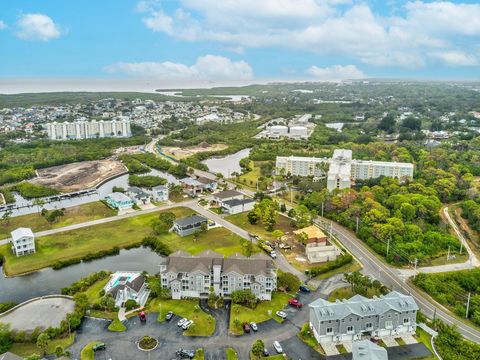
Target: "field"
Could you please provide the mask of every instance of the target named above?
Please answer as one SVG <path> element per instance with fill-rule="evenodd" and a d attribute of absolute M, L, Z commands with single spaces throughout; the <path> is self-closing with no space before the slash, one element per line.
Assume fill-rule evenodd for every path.
<path fill-rule="evenodd" d="M 199 145 L 188 147 L 183 148 L 177 147 L 162 147 L 162 151 L 165 155 L 170 156 L 179 160 L 183 159 L 201 152 L 215 152 L 224 150 L 228 148 L 228 146 L 224 144 L 212 144 L 212 145 L 205 143 L 200 143 Z"/>
<path fill-rule="evenodd" d="M 119 174 L 126 172 L 126 168 L 121 162 L 113 160 L 97 160 L 95 161 L 88 161 L 56 166 L 38 170 L 38 177 L 31 180 L 32 183 L 56 189 L 65 192 L 72 192 L 94 187 L 106 179 Z"/>
<path fill-rule="evenodd" d="M 256 224 L 254 225 L 250 224 L 247 218 L 247 212 L 228 216 L 225 219 L 249 232 L 253 233 L 259 236 L 264 239 L 269 240 L 276 240 L 272 235 L 272 233 L 267 231 L 261 224 Z M 278 215 L 277 223 L 274 227 L 274 231 L 278 229 L 282 231 L 286 234 L 291 233 L 294 229 L 291 225 L 291 220 L 284 216 Z"/>
<path fill-rule="evenodd" d="M 41 354 L 41 350 L 37 347 L 35 343 L 14 343 L 9 351 L 13 353 L 22 357 L 26 357 L 35 354 Z M 55 339 L 49 342 L 48 346 L 46 350 L 47 354 L 53 354 L 57 346 L 60 346 L 65 349 L 74 343 L 75 333 L 73 336 L 65 338 Z"/>
<path fill-rule="evenodd" d="M 255 309 L 253 309 L 237 304 L 232 304 L 231 308 L 230 323 L 230 331 L 234 334 L 242 334 L 243 332 L 241 325 L 245 322 L 253 322 L 260 323 L 268 320 L 272 318 L 277 321 L 281 322 L 281 319 L 275 315 L 275 311 L 281 310 L 286 306 L 291 295 L 279 292 L 273 292 L 271 301 L 263 301 L 258 304 Z M 238 320 L 238 324 L 236 324 L 236 320 Z M 240 324 L 240 326 L 236 325 Z"/>
<path fill-rule="evenodd" d="M 194 323 L 184 334 L 188 336 L 208 336 L 212 335 L 215 329 L 215 321 L 213 317 L 205 312 L 200 308 L 198 300 L 161 300 L 157 298 L 151 301 L 148 305 L 148 311 L 159 312 L 158 321 L 163 322 L 168 311 L 170 311 L 179 316 L 187 318 L 194 321 Z"/>
<path fill-rule="evenodd" d="M 2 221 L 0 229 L 0 239 L 4 239 L 10 237 L 10 232 L 19 227 L 26 226 L 30 227 L 32 231 L 37 232 L 84 222 L 102 218 L 114 216 L 116 212 L 100 202 L 93 202 L 77 206 L 71 207 L 65 209 L 65 215 L 56 222 L 51 224 L 42 216 L 38 213 L 29 214 L 11 218 L 7 221 Z"/>
<path fill-rule="evenodd" d="M 57 261 L 81 257 L 94 252 L 111 249 L 115 247 L 123 248 L 141 242 L 143 238 L 152 234 L 150 223 L 157 218 L 159 213 L 155 212 L 112 222 L 37 238 L 37 252 L 31 255 L 18 258 L 9 252 L 9 245 L 0 246 L 0 253 L 4 254 L 6 260 L 4 266 L 5 273 L 9 275 L 16 275 L 33 271 L 51 266 Z M 242 252 L 241 238 L 224 228 L 215 228 L 201 234 L 195 242 L 193 235 L 181 238 L 176 233 L 169 233 L 159 237 L 172 251 L 183 250 L 196 254 L 206 249 L 211 249 L 228 256 L 236 252 Z M 195 213 L 191 209 L 179 207 L 170 210 L 179 218 Z M 260 251 L 255 246 L 253 252 Z"/>

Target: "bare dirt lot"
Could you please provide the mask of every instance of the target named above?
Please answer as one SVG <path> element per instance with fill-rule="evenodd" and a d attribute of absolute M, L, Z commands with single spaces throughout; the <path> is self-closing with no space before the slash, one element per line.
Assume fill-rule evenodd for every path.
<path fill-rule="evenodd" d="M 38 177 L 30 181 L 35 184 L 51 187 L 63 192 L 72 192 L 94 187 L 107 178 L 120 174 L 126 171 L 125 167 L 121 162 L 113 160 L 100 160 L 96 161 L 88 161 L 69 164 L 52 167 L 38 170 Z"/>
<path fill-rule="evenodd" d="M 205 143 L 201 143 L 195 146 L 183 148 L 177 147 L 162 147 L 162 152 L 167 155 L 175 158 L 179 160 L 193 155 L 201 152 L 220 151 L 229 147 L 224 144 L 212 144 L 212 145 Z"/>

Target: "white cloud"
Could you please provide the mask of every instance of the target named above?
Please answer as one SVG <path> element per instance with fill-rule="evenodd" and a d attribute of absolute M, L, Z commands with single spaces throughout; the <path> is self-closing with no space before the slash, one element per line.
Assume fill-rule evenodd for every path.
<path fill-rule="evenodd" d="M 472 63 L 478 53 L 478 39 L 480 35 L 480 4 L 462 4 L 445 1 L 414 1 L 404 4 L 392 15 L 377 14 L 365 2 L 336 0 L 241 0 L 180 0 L 180 7 L 171 11 L 165 11 L 153 2 L 144 7 L 143 23 L 153 31 L 162 32 L 179 39 L 190 41 L 210 41 L 219 42 L 227 49 L 272 47 L 306 51 L 329 56 L 341 56 L 357 60 L 369 65 L 417 68 L 432 63 L 467 65 Z M 462 44 L 463 59 L 458 54 L 457 44 Z"/>
<path fill-rule="evenodd" d="M 7 25 L 4 21 L 0 20 L 0 30 L 6 29 L 7 27 Z"/>
<path fill-rule="evenodd" d="M 35 14 L 25 14 L 20 17 L 16 24 L 18 29 L 16 35 L 20 38 L 26 40 L 33 40 L 48 41 L 52 39 L 58 38 L 61 34 L 60 28 L 49 16 L 42 14 L 37 13 Z"/>
<path fill-rule="evenodd" d="M 249 64 L 244 61 L 233 61 L 226 57 L 211 55 L 206 55 L 198 58 L 194 65 L 189 66 L 184 64 L 171 62 L 147 62 L 129 63 L 121 62 L 110 65 L 105 68 L 105 71 L 112 73 L 123 73 L 130 76 L 139 77 L 149 77 L 169 79 L 195 79 L 218 80 L 240 80 L 251 79 L 253 75 L 253 71 Z"/>
<path fill-rule="evenodd" d="M 436 58 L 443 63 L 450 66 L 474 66 L 479 64 L 477 57 L 472 54 L 466 54 L 461 51 L 448 51 L 444 52 L 439 52 L 431 54 L 432 58 Z"/>
<path fill-rule="evenodd" d="M 321 68 L 316 66 L 312 66 L 305 71 L 306 74 L 313 77 L 318 80 L 327 81 L 336 81 L 350 79 L 358 79 L 366 77 L 356 66 L 352 65 L 334 65 L 327 67 Z"/>

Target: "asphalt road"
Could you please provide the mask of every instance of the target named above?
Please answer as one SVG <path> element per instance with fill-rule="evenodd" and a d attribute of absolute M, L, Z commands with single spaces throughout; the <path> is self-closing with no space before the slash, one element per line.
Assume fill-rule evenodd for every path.
<path fill-rule="evenodd" d="M 342 243 L 363 265 L 363 272 L 373 277 L 394 290 L 409 294 L 414 298 L 422 311 L 428 317 L 433 318 L 435 312 L 436 317 L 451 325 L 455 325 L 464 337 L 475 342 L 480 343 L 480 331 L 460 321 L 448 313 L 441 305 L 436 303 L 433 299 L 429 299 L 407 283 L 401 277 L 401 273 L 396 269 L 390 267 L 374 255 L 371 252 L 363 242 L 359 239 L 349 230 L 338 224 L 334 223 L 322 217 L 323 225 L 332 223 L 332 232 Z"/>

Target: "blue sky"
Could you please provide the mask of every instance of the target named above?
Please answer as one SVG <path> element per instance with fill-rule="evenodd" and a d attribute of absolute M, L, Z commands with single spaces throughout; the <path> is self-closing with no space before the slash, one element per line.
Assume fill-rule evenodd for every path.
<path fill-rule="evenodd" d="M 390 77 L 479 80 L 480 75 L 480 4 L 476 1 L 451 2 L 419 1 L 291 0 L 145 0 L 16 0 L 0 2 L 0 78 L 63 77 L 96 78 L 106 77 L 194 79 L 220 80 L 271 79 L 335 80 L 347 78 Z"/>

